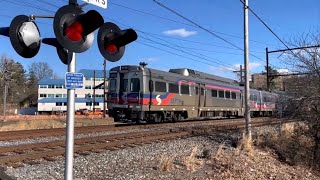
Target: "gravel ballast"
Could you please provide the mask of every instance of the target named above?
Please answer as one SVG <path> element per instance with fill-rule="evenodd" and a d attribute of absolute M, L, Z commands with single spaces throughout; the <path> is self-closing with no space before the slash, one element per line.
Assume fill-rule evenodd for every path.
<path fill-rule="evenodd" d="M 255 157 L 248 157 L 242 153 L 238 156 L 233 156 L 235 149 L 232 147 L 239 134 L 237 133 L 228 134 L 222 133 L 219 133 L 209 136 L 194 137 L 150 144 L 129 148 L 110 151 L 106 151 L 99 153 L 92 153 L 86 156 L 80 155 L 74 159 L 74 179 L 82 180 L 113 179 L 123 180 L 158 179 L 320 179 L 303 168 L 291 166 L 280 162 L 270 153 L 259 150 L 255 150 Z M 41 164 L 35 165 L 30 165 L 26 164 L 21 168 L 6 167 L 6 174 L 19 180 L 50 179 L 64 179 L 64 158 L 59 157 L 56 161 L 52 162 L 41 160 Z M 192 155 L 194 150 L 198 150 L 195 156 Z M 170 160 L 166 163 L 163 163 L 165 158 Z M 163 168 L 166 164 L 169 168 Z"/>

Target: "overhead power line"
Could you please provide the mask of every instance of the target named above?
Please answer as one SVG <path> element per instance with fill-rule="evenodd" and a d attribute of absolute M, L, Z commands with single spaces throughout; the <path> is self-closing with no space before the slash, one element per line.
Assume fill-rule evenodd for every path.
<path fill-rule="evenodd" d="M 295 56 L 299 59 L 301 60 L 301 58 L 294 53 L 286 44 L 282 39 L 281 41 L 281 38 L 267 25 L 254 11 L 248 6 L 249 11 L 265 26 L 281 43 Z M 245 3 L 241 0 L 240 1 L 241 3 L 245 5 Z"/>
<path fill-rule="evenodd" d="M 29 7 L 43 11 L 48 12 L 54 13 L 56 12 L 42 7 L 41 6 L 37 6 L 31 3 L 28 3 L 24 1 L 18 0 L 11 1 L 9 0 L 4 1 L 12 4 L 24 6 Z"/>
<path fill-rule="evenodd" d="M 244 49 L 236 45 L 222 37 L 218 35 L 212 31 L 202 26 L 195 22 L 180 14 L 174 10 L 173 10 L 159 2 L 155 0 L 152 0 L 156 3 L 162 7 L 173 13 L 189 22 L 192 24 L 193 24 L 199 28 L 205 31 L 219 39 L 223 41 L 240 50 L 244 51 Z M 263 62 L 265 62 L 266 61 L 261 58 L 251 53 L 248 53 L 252 56 Z"/>
<path fill-rule="evenodd" d="M 212 60 L 211 58 L 209 59 L 204 56 L 203 55 L 198 53 L 194 54 L 183 50 L 179 48 L 177 48 L 173 46 L 169 46 L 166 44 L 159 42 L 146 38 L 141 37 L 139 38 L 145 39 L 157 44 L 161 45 L 165 47 L 169 47 L 171 49 L 175 49 L 173 50 L 179 51 L 184 53 L 198 58 L 201 59 L 208 61 L 215 64 L 218 64 L 227 68 L 232 69 L 232 67 L 227 66 L 223 63 L 220 62 L 216 60 Z"/>
<path fill-rule="evenodd" d="M 163 41 L 167 43 L 168 44 L 165 44 L 156 40 L 153 40 L 148 37 L 146 38 L 140 36 L 140 38 L 145 39 L 153 43 L 158 44 L 165 47 L 170 47 L 170 48 L 195 57 L 208 61 L 212 63 L 218 64 L 227 68 L 229 69 L 227 70 L 233 71 L 231 70 L 235 68 L 231 65 L 230 67 L 226 65 L 226 63 L 220 60 L 216 60 L 212 59 L 213 58 L 202 54 L 201 53 L 190 50 L 187 51 L 183 50 L 181 46 L 171 42 L 169 42 L 165 40 L 161 39 L 161 41 Z M 148 35 L 153 37 L 154 38 L 159 40 L 161 38 L 154 37 L 156 36 L 152 33 L 150 34 L 143 31 L 139 30 L 135 28 L 133 29 L 135 29 L 139 32 L 145 35 Z M 125 24 L 121 23 L 119 21 L 119 24 L 121 24 L 127 27 L 131 27 Z M 118 23 L 117 21 L 113 20 L 111 20 L 116 22 Z M 172 45 L 167 45 L 170 44 Z M 105 16 L 104 18 L 106 18 Z M 110 19 L 109 17 L 108 19 Z M 210 65 L 212 65 L 211 63 Z M 191 52 L 193 53 L 190 53 Z"/>
<path fill-rule="evenodd" d="M 212 66 L 214 65 L 206 62 L 205 62 L 197 60 L 198 59 L 191 58 L 187 56 L 182 55 L 168 50 L 161 48 L 148 44 L 144 42 L 141 42 L 141 40 L 139 40 L 136 42 L 152 48 L 158 50 L 165 52 L 181 57 L 194 61 L 204 64 Z M 229 70 L 228 68 L 227 70 Z"/>
<path fill-rule="evenodd" d="M 192 27 L 200 28 L 198 26 L 175 20 L 165 17 L 157 15 L 151 13 L 136 9 L 130 7 L 115 3 L 111 2 L 108 2 L 109 4 L 117 6 L 123 8 L 128 9 L 132 11 L 138 12 L 138 13 L 154 17 L 165 20 L 185 25 Z M 243 37 L 241 37 L 230 34 L 217 31 L 214 31 L 210 30 L 215 33 L 220 34 L 231 37 L 239 39 L 243 39 Z M 275 45 L 269 44 L 264 42 L 253 40 L 249 40 L 252 42 L 253 42 L 257 43 L 271 46 L 276 47 Z"/>

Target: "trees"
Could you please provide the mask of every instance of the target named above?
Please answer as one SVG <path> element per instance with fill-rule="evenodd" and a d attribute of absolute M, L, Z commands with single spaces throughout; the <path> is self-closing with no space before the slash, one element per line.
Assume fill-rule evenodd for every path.
<path fill-rule="evenodd" d="M 38 86 L 38 81 L 45 77 L 51 78 L 55 78 L 53 71 L 46 62 L 35 62 L 30 65 L 28 75 L 26 72 L 22 64 L 2 55 L 0 63 L 0 92 L 4 92 L 5 84 L 6 82 L 7 90 L 7 103 L 17 105 L 23 106 L 36 105 L 37 101 L 38 93 L 37 94 Z M 4 95 L 0 94 L 0 102 L 3 102 Z"/>
<path fill-rule="evenodd" d="M 34 62 L 29 66 L 28 73 L 28 79 L 26 83 L 28 87 L 28 95 L 26 99 L 24 99 L 24 102 L 29 104 L 30 106 L 35 105 L 37 104 L 38 94 L 38 82 L 45 77 L 50 78 L 56 78 L 56 76 L 53 71 L 48 64 L 49 63 L 43 62 Z"/>
<path fill-rule="evenodd" d="M 306 75 L 302 75 L 293 77 L 287 82 L 287 90 L 291 98 L 292 114 L 296 117 L 305 121 L 308 126 L 308 135 L 313 138 L 314 142 L 313 151 L 313 160 L 315 165 L 320 166 L 320 47 L 316 48 L 307 48 L 286 53 L 288 54 L 286 61 L 286 63 L 292 67 L 296 71 L 300 73 L 306 73 Z M 302 35 L 302 36 L 291 41 L 291 45 L 298 47 L 304 47 L 317 44 L 320 44 L 320 31 L 314 33 Z"/>
<path fill-rule="evenodd" d="M 2 55 L 0 65 L 1 87 L 4 91 L 4 89 L 5 82 L 8 88 L 7 99 L 8 103 L 18 104 L 25 96 L 26 88 L 25 84 L 26 80 L 25 71 L 21 63 L 17 62 L 14 62 L 14 60 L 9 58 L 5 56 L 3 56 Z M 4 97 L 2 95 L 1 99 L 2 101 Z"/>
<path fill-rule="evenodd" d="M 31 77 L 31 79 L 37 80 L 35 81 L 37 82 L 45 77 L 52 78 L 54 77 L 54 75 L 53 71 L 48 64 L 49 63 L 43 62 L 33 62 L 29 67 L 29 77 Z"/>

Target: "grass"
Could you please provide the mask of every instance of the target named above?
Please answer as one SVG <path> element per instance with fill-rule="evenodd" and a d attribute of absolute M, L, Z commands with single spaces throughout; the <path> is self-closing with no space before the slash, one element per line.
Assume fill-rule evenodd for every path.
<path fill-rule="evenodd" d="M 193 172 L 194 171 L 195 171 L 203 165 L 203 161 L 200 159 L 198 159 L 199 155 L 198 157 L 199 152 L 198 147 L 194 147 L 192 150 L 191 154 L 188 156 L 184 158 L 183 163 L 186 167 L 188 171 L 189 170 Z"/>
<path fill-rule="evenodd" d="M 163 156 L 162 156 L 160 160 L 160 170 L 163 171 L 169 171 L 173 170 L 174 165 L 173 162 L 174 158 L 173 157 Z"/>

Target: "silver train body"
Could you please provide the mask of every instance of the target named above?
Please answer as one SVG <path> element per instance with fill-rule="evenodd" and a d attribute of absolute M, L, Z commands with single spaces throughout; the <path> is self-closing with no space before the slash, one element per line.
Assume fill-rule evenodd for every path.
<path fill-rule="evenodd" d="M 182 119 L 192 119 L 212 117 L 221 117 L 244 116 L 244 87 L 241 86 L 234 80 L 212 75 L 189 69 L 171 69 L 167 72 L 150 68 L 130 65 L 131 66 L 120 66 L 112 68 L 110 71 L 109 89 L 107 97 L 109 115 L 116 121 L 123 119 L 128 119 L 137 121 L 141 120 L 149 122 L 153 122 L 174 121 Z M 251 89 L 250 94 L 251 116 L 267 116 L 274 114 L 277 98 L 277 94 Z"/>

